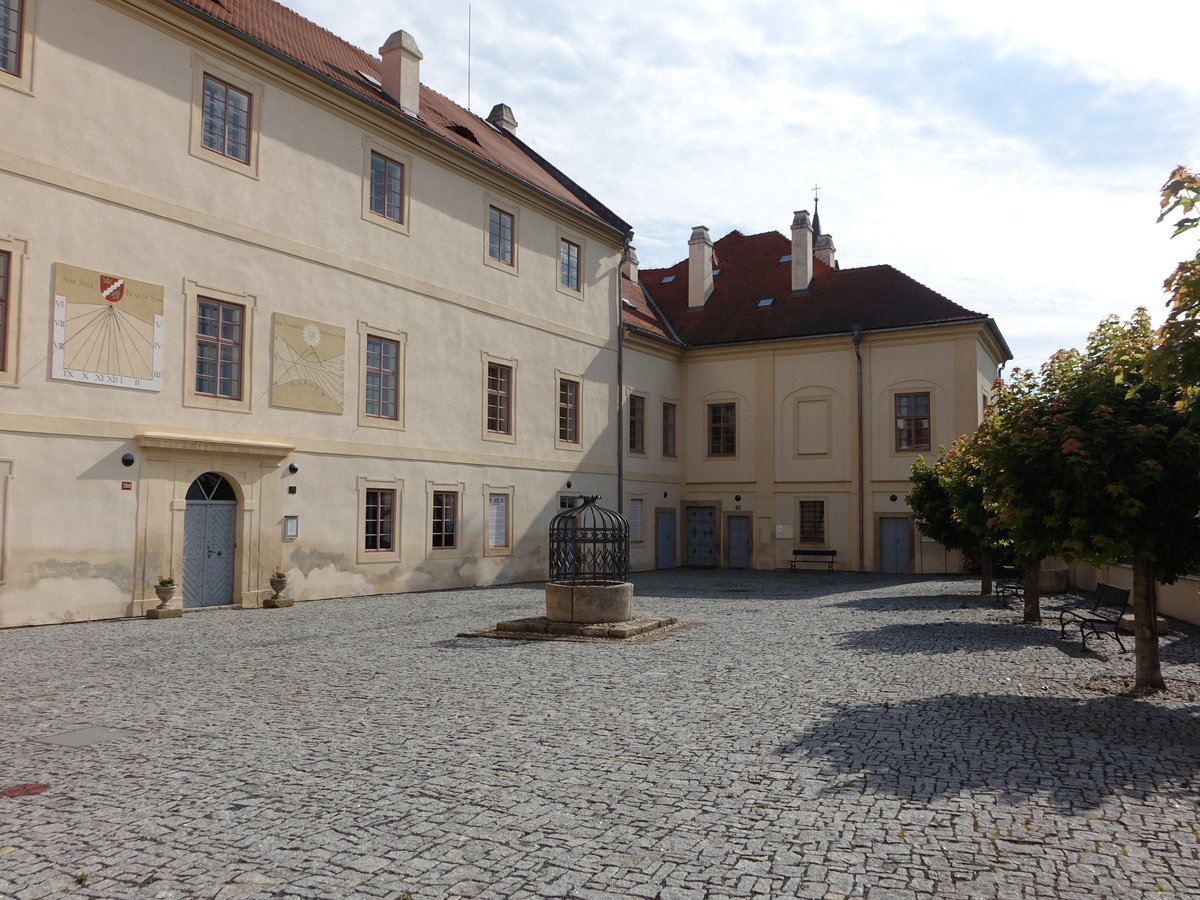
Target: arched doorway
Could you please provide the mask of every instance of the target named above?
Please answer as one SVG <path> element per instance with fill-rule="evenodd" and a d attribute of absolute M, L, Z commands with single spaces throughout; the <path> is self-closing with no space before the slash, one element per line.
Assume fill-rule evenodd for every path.
<path fill-rule="evenodd" d="M 238 500 L 232 485 L 218 473 L 206 472 L 194 480 L 187 490 L 184 527 L 183 570 L 183 607 L 188 608 L 233 604 L 234 573 Z"/>

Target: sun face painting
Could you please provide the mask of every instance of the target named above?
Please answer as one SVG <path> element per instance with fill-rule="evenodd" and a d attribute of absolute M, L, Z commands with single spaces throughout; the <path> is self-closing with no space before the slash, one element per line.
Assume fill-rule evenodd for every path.
<path fill-rule="evenodd" d="M 161 286 L 92 271 L 56 262 L 52 362 L 53 377 L 58 379 L 151 391 L 161 390 L 164 292 Z"/>
<path fill-rule="evenodd" d="M 273 324 L 273 372 L 271 402 L 273 406 L 321 412 L 338 413 L 343 412 L 343 382 L 345 358 L 345 328 L 283 314 L 275 313 Z"/>

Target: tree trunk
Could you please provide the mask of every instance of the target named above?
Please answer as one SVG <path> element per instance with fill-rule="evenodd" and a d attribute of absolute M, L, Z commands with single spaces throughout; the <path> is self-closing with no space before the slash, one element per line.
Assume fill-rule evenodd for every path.
<path fill-rule="evenodd" d="M 1024 566 L 1025 573 L 1024 594 L 1024 612 L 1023 619 L 1025 623 L 1037 624 L 1041 622 L 1040 609 L 1040 583 L 1039 578 L 1040 560 L 1036 561 L 1025 561 Z"/>
<path fill-rule="evenodd" d="M 993 555 L 991 550 L 983 550 L 981 553 L 981 595 L 988 595 L 992 594 L 993 588 Z"/>
<path fill-rule="evenodd" d="M 1151 693 L 1166 689 L 1161 669 L 1157 628 L 1156 587 L 1151 560 L 1141 556 L 1135 556 L 1133 564 L 1132 604 L 1134 613 L 1135 668 L 1135 692 Z"/>

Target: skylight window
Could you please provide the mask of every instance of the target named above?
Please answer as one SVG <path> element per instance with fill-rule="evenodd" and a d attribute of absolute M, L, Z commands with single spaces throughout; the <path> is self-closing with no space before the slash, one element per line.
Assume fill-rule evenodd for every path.
<path fill-rule="evenodd" d="M 628 309 L 635 310 L 637 309 L 636 305 L 632 302 L 627 299 L 622 298 L 621 302 L 624 307 Z"/>
<path fill-rule="evenodd" d="M 757 308 L 764 308 L 772 306 L 774 302 L 774 298 L 766 298 L 758 301 L 757 304 Z"/>
<path fill-rule="evenodd" d="M 780 264 L 787 263 L 791 262 L 792 256 L 789 254 L 780 257 L 779 262 Z"/>
<path fill-rule="evenodd" d="M 715 277 L 720 275 L 722 270 L 719 267 L 712 272 L 712 275 Z"/>
<path fill-rule="evenodd" d="M 675 275 L 671 275 L 663 278 L 661 282 L 663 284 L 668 284 L 672 283 L 677 280 Z"/>
<path fill-rule="evenodd" d="M 356 70 L 356 74 L 369 84 L 380 90 L 383 88 L 382 83 L 375 78 L 361 70 Z"/>

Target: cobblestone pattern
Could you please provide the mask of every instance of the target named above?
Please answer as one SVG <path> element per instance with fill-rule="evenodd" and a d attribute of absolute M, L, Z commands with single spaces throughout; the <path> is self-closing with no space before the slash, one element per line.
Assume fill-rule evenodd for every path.
<path fill-rule="evenodd" d="M 637 576 L 636 610 L 710 623 L 644 646 L 454 637 L 458 633 L 540 611 L 540 585 L 315 602 L 280 611 L 208 611 L 164 621 L 133 620 L 0 631 L 0 786 L 49 783 L 42 794 L 0 798 L 0 896 L 110 898 L 604 898 L 1048 898 L 1200 896 L 1200 707 L 1097 694 L 1082 686 L 1093 675 L 1132 673 L 1132 658 L 1107 641 L 1087 654 L 1057 637 L 1057 625 L 1023 626 L 965 579 L 909 580 L 844 574 L 674 571 Z M 1197 631 L 1187 627 L 1163 645 L 1169 676 L 1200 682 Z M 77 749 L 30 740 L 95 725 L 139 733 Z"/>

